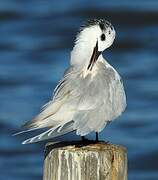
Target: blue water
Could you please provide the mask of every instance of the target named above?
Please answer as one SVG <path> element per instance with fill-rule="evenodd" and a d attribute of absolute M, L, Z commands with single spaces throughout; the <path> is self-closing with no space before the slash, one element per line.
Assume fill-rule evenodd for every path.
<path fill-rule="evenodd" d="M 88 18 L 100 17 L 104 17 L 112 22 L 117 32 L 117 36 L 114 45 L 103 54 L 108 60 L 119 72 L 122 75 L 127 95 L 127 100 L 128 106 L 124 114 L 116 121 L 112 123 L 100 134 L 100 138 L 108 140 L 113 143 L 125 145 L 128 149 L 129 171 L 129 180 L 158 180 L 158 50 L 158 1 L 151 0 L 123 1 L 119 0 L 103 1 L 92 1 L 89 3 L 82 0 L 78 1 L 68 0 L 70 1 L 34 0 L 21 1 L 19 0 L 1 0 L 0 3 L 0 138 L 0 180 L 37 180 L 42 179 L 42 173 L 45 142 L 31 145 L 21 145 L 21 141 L 28 137 L 27 135 L 14 137 L 10 136 L 17 131 L 24 122 L 31 119 L 40 111 L 40 107 L 50 99 L 52 91 L 63 72 L 68 65 L 71 50 L 73 45 L 74 37 L 80 25 Z M 64 138 L 78 139 L 73 133 Z M 91 134 L 88 138 L 93 138 L 95 134 Z"/>

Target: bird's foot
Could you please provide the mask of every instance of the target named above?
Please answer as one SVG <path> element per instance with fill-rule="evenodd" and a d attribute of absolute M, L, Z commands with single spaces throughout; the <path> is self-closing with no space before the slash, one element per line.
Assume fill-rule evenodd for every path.
<path fill-rule="evenodd" d="M 96 136 L 95 143 L 100 143 L 109 144 L 109 141 L 100 141 L 99 138 L 99 134 L 100 133 L 96 132 Z"/>
<path fill-rule="evenodd" d="M 86 136 L 81 136 L 82 140 L 82 143 L 84 143 L 88 141 L 90 141 L 86 138 L 84 137 Z"/>
<path fill-rule="evenodd" d="M 98 143 L 99 141 L 99 135 L 97 131 L 96 133 L 96 137 L 95 142 Z"/>

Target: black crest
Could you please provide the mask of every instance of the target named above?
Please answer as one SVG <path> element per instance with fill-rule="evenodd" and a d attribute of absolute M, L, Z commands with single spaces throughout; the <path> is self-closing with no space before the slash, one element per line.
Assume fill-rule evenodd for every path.
<path fill-rule="evenodd" d="M 100 30 L 104 30 L 109 27 L 113 30 L 113 25 L 112 27 L 111 23 L 104 19 L 90 19 L 92 20 L 88 20 L 84 25 L 82 25 L 80 30 L 82 31 L 84 29 L 88 27 L 89 27 L 96 25 L 100 25 L 98 26 L 102 29 Z"/>

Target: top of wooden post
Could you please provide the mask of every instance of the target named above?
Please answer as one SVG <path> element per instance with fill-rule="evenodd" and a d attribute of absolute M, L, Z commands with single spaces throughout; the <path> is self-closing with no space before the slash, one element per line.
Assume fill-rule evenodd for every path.
<path fill-rule="evenodd" d="M 45 153 L 44 176 L 44 180 L 127 180 L 127 157 L 126 150 L 123 146 L 110 144 L 109 143 L 101 142 L 96 143 L 95 141 L 88 141 L 84 143 L 80 141 L 76 141 L 72 142 L 65 142 L 54 144 L 49 142 L 46 146 Z"/>
<path fill-rule="evenodd" d="M 99 152 L 100 151 L 104 151 L 108 150 L 120 152 L 119 151 L 126 153 L 127 151 L 127 150 L 124 146 L 120 145 L 116 145 L 112 144 L 102 141 L 96 143 L 95 141 L 88 141 L 84 143 L 81 141 L 68 141 L 66 142 L 61 142 L 54 144 L 54 142 L 51 142 L 46 144 L 45 153 L 45 158 L 49 153 L 49 152 L 53 150 L 54 149 L 66 150 L 73 151 L 85 151 L 83 150 L 90 151 L 95 151 Z"/>

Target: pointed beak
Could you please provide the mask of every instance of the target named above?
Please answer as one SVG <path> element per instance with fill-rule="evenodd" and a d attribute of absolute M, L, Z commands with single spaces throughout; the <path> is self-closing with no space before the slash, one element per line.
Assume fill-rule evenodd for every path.
<path fill-rule="evenodd" d="M 93 50 L 93 51 L 89 64 L 87 68 L 87 70 L 90 70 L 91 71 L 94 65 L 98 58 L 101 53 L 102 52 L 98 51 L 98 42 L 97 40 L 96 45 Z"/>

